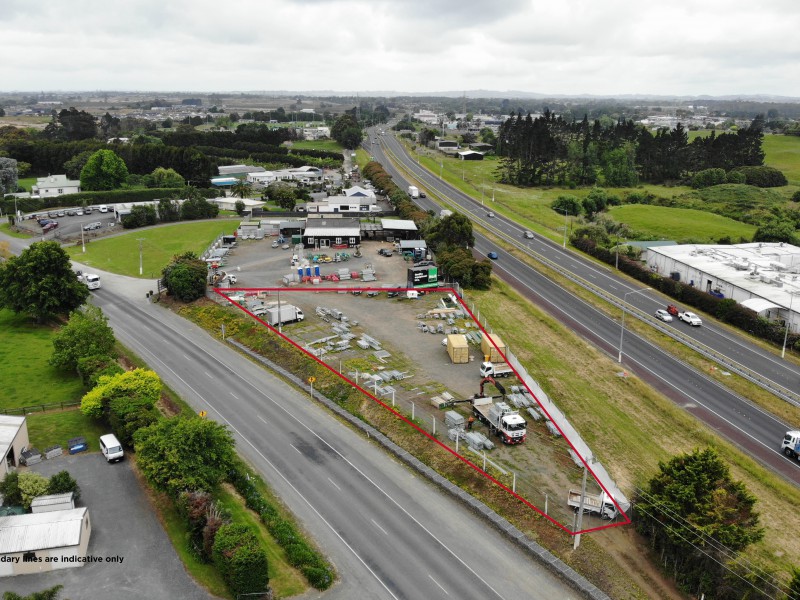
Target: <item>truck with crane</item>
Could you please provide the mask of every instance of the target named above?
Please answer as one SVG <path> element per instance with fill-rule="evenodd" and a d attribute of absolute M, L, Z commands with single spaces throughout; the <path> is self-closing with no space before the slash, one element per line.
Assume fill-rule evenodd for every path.
<path fill-rule="evenodd" d="M 511 445 L 524 443 L 527 431 L 527 423 L 517 410 L 513 409 L 504 401 L 495 402 L 495 399 L 505 399 L 506 391 L 502 385 L 491 377 L 486 377 L 480 381 L 479 393 L 472 398 L 464 400 L 456 400 L 449 402 L 444 406 L 451 406 L 455 404 L 467 402 L 471 404 L 473 416 L 479 421 L 487 425 L 490 432 L 498 436 L 504 444 Z M 493 384 L 501 394 L 498 396 L 488 396 L 483 393 L 487 383 Z"/>

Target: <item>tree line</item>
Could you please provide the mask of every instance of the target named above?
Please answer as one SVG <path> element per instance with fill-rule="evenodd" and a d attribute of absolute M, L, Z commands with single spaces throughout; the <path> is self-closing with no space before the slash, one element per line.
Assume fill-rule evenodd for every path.
<path fill-rule="evenodd" d="M 764 157 L 762 146 L 764 122 L 761 116 L 756 117 L 749 126 L 735 132 L 696 138 L 690 144 L 687 131 L 680 123 L 673 129 L 661 128 L 654 133 L 630 120 L 619 120 L 612 125 L 605 126 L 597 119 L 591 124 L 586 116 L 582 121 L 569 121 L 546 109 L 540 117 L 518 113 L 502 124 L 498 132 L 496 151 L 501 158 L 496 174 L 501 182 L 524 186 L 552 185 L 571 186 L 601 184 L 613 187 L 631 187 L 642 181 L 657 183 L 682 180 L 698 172 L 712 168 L 733 169 L 737 167 L 762 165 Z"/>

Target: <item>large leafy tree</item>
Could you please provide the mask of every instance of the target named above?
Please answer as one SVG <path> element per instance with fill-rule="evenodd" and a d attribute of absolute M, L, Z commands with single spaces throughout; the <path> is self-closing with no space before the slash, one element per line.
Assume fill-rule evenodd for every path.
<path fill-rule="evenodd" d="M 331 129 L 331 137 L 346 148 L 353 149 L 357 147 L 363 138 L 363 131 L 360 125 L 352 115 L 346 114 L 338 118 Z"/>
<path fill-rule="evenodd" d="M 278 205 L 286 210 L 293 210 L 296 204 L 296 194 L 294 189 L 290 186 L 281 182 L 277 182 L 268 186 L 267 193 L 268 197 Z"/>
<path fill-rule="evenodd" d="M 87 161 L 81 172 L 81 185 L 84 190 L 91 191 L 103 191 L 119 188 L 126 180 L 128 176 L 128 170 L 124 161 L 112 150 L 102 149 L 96 151 Z"/>
<path fill-rule="evenodd" d="M 475 243 L 472 224 L 468 217 L 462 213 L 455 213 L 445 217 L 431 229 L 427 239 L 429 245 L 435 248 L 448 247 L 473 247 Z"/>
<path fill-rule="evenodd" d="M 188 252 L 181 255 L 176 255 L 168 266 L 163 269 L 163 274 L 168 292 L 176 298 L 184 302 L 191 302 L 203 296 L 206 290 L 208 270 L 207 265 L 192 252 Z"/>
<path fill-rule="evenodd" d="M 763 537 L 763 530 L 759 526 L 759 514 L 754 510 L 756 498 L 748 492 L 743 483 L 732 479 L 728 468 L 713 449 L 705 449 L 674 457 L 668 462 L 659 464 L 660 470 L 650 481 L 647 489 L 637 500 L 637 529 L 652 540 L 653 547 L 660 552 L 680 585 L 698 594 L 705 593 L 707 598 L 716 598 L 715 591 L 724 581 L 726 574 L 725 566 L 734 555 Z"/>
<path fill-rule="evenodd" d="M 174 497 L 184 490 L 212 490 L 226 474 L 234 454 L 234 441 L 229 431 L 222 425 L 205 419 L 176 417 L 162 420 L 135 433 L 134 439 L 138 465 L 146 477 L 157 487 L 168 492 Z"/>
<path fill-rule="evenodd" d="M 17 257 L 12 257 L 0 265 L 0 305 L 19 313 L 29 314 L 41 323 L 54 316 L 69 313 L 84 304 L 89 295 L 88 288 L 78 280 L 71 266 L 69 257 L 56 241 L 34 243 Z"/>
<path fill-rule="evenodd" d="M 8 157 L 0 157 L 0 198 L 4 194 L 17 192 L 18 174 L 18 164 L 16 160 Z"/>
<path fill-rule="evenodd" d="M 178 172 L 171 168 L 156 167 L 150 175 L 148 182 L 148 187 L 159 188 L 183 188 L 185 185 L 185 180 Z"/>
<path fill-rule="evenodd" d="M 53 339 L 54 350 L 50 360 L 50 364 L 62 369 L 77 370 L 79 359 L 90 356 L 109 355 L 115 343 L 115 337 L 107 318 L 99 307 L 88 305 L 81 310 L 74 310 L 70 315 L 68 323 L 62 327 Z"/>
<path fill-rule="evenodd" d="M 53 110 L 51 123 L 45 128 L 44 133 L 45 137 L 52 140 L 75 141 L 94 138 L 97 132 L 97 124 L 94 117 L 86 111 L 78 111 L 76 108 L 72 107 L 68 109 L 63 109 L 57 113 Z"/>
<path fill-rule="evenodd" d="M 82 170 L 93 153 L 90 149 L 77 154 L 65 162 L 64 162 L 63 167 L 68 178 L 74 180 L 80 178 Z"/>

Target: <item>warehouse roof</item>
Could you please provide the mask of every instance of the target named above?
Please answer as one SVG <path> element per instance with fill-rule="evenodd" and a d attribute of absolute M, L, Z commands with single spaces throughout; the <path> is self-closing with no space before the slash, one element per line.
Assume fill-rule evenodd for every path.
<path fill-rule="evenodd" d="M 88 509 L 84 507 L 75 509 L 3 517 L 0 517 L 0 551 L 5 554 L 34 551 L 69 546 L 77 546 L 80 542 L 82 530 L 82 523 Z"/>
<path fill-rule="evenodd" d="M 415 223 L 410 220 L 394 219 L 381 219 L 381 225 L 384 230 L 396 230 L 417 231 L 417 227 Z"/>

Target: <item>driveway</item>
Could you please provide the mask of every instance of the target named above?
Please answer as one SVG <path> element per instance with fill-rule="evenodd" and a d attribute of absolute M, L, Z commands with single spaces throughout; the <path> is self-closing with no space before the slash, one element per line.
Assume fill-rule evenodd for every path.
<path fill-rule="evenodd" d="M 82 492 L 79 505 L 88 507 L 93 528 L 87 555 L 103 558 L 103 562 L 47 573 L 7 577 L 0 580 L 0 589 L 25 595 L 60 584 L 64 586 L 61 597 L 73 600 L 94 600 L 98 598 L 134 600 L 149 600 L 154 598 L 207 599 L 215 598 L 200 587 L 188 576 L 132 470 L 128 460 L 108 465 L 99 453 L 62 456 L 36 465 L 30 468 L 48 477 L 65 469 L 77 480 Z M 106 557 L 121 557 L 121 562 L 105 563 Z"/>

